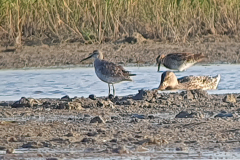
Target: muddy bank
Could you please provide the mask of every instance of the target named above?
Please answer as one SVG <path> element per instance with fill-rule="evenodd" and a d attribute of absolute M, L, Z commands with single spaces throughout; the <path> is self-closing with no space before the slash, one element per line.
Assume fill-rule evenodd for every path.
<path fill-rule="evenodd" d="M 132 40 L 126 39 L 116 42 L 110 42 L 103 44 L 92 44 L 72 43 L 49 45 L 41 43 L 25 45 L 17 49 L 13 47 L 0 47 L 0 68 L 3 69 L 15 68 L 34 67 L 39 67 L 60 66 L 67 65 L 65 66 L 85 65 L 92 64 L 91 60 L 80 64 L 81 59 L 86 57 L 89 53 L 96 49 L 102 50 L 104 53 L 105 59 L 124 65 L 155 65 L 157 56 L 162 53 L 179 52 L 183 52 L 202 53 L 208 56 L 206 60 L 202 62 L 203 64 L 214 63 L 239 63 L 240 42 L 234 39 L 227 37 L 222 37 L 220 38 L 216 36 L 208 37 L 196 39 L 185 43 L 169 43 L 168 41 L 162 42 L 152 41 L 154 40 L 140 39 Z"/>
<path fill-rule="evenodd" d="M 147 91 L 141 90 L 135 95 L 111 98 L 90 96 L 90 98 L 70 98 L 66 96 L 61 99 L 32 99 L 22 98 L 16 102 L 1 102 L 0 115 L 1 120 L 0 127 L 0 151 L 23 149 L 43 149 L 39 154 L 30 155 L 34 157 L 74 157 L 74 155 L 83 156 L 130 155 L 145 153 L 153 150 L 158 151 L 167 148 L 173 148 L 178 151 L 183 151 L 187 153 L 191 149 L 201 152 L 203 150 L 219 150 L 230 151 L 238 149 L 240 140 L 240 119 L 239 115 L 240 109 L 240 94 L 218 95 L 210 95 L 206 92 L 201 90 L 185 91 L 178 93 L 158 93 L 155 91 Z M 46 151 L 51 150 L 60 151 L 68 149 L 75 152 L 71 154 L 61 154 L 58 152 L 50 153 Z M 8 154 L 2 156 L 6 158 L 12 158 L 20 156 L 24 157 L 24 154 Z"/>

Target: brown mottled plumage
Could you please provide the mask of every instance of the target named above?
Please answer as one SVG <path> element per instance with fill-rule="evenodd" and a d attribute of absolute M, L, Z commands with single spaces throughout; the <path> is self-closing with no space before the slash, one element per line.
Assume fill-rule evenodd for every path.
<path fill-rule="evenodd" d="M 196 89 L 209 90 L 216 89 L 219 83 L 220 79 L 220 75 L 214 76 L 216 77 L 206 76 L 187 76 L 177 79 L 176 75 L 173 72 L 169 71 L 165 71 L 167 72 L 162 73 L 161 80 L 160 84 L 158 88 L 160 90 L 169 90 L 178 89 L 191 90 Z"/>
<path fill-rule="evenodd" d="M 125 70 L 122 66 L 115 64 L 115 63 L 104 60 L 103 61 L 103 56 L 102 52 L 98 51 L 99 50 L 94 50 L 92 54 L 88 57 L 82 60 L 81 61 L 81 62 L 90 58 L 95 58 L 94 62 L 95 72 L 99 79 L 103 81 L 104 82 L 108 83 L 109 89 L 109 96 L 110 94 L 110 84 L 112 84 L 113 88 L 113 95 L 115 95 L 115 89 L 113 84 L 118 83 L 124 81 L 131 81 L 133 80 L 129 77 L 131 76 L 135 76 L 135 74 L 130 74 L 130 72 Z"/>
<path fill-rule="evenodd" d="M 158 66 L 158 72 L 160 69 L 160 65 L 163 64 L 166 68 L 173 69 L 181 71 L 185 70 L 193 65 L 198 62 L 202 60 L 202 59 L 206 57 L 204 55 L 200 53 L 201 54 L 184 53 L 169 53 L 171 54 L 163 55 L 163 54 L 158 56 L 156 59 Z"/>

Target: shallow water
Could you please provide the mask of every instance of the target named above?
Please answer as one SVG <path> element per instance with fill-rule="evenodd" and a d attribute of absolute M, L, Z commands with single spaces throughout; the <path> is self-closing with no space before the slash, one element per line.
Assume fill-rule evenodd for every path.
<path fill-rule="evenodd" d="M 236 159 L 240 157 L 240 153 L 235 150 L 231 151 L 232 152 L 218 151 L 212 151 L 206 150 L 198 151 L 191 149 L 189 149 L 185 151 L 176 151 L 176 149 L 170 148 L 166 148 L 159 151 L 155 151 L 154 149 L 149 151 L 143 152 L 137 152 L 129 154 L 123 155 L 107 155 L 91 154 L 93 156 L 91 156 L 87 154 L 88 150 L 81 150 L 63 149 L 59 150 L 55 149 L 16 149 L 14 153 L 15 154 L 9 155 L 4 158 L 16 159 L 20 158 L 18 157 L 37 160 L 35 159 L 41 160 L 46 159 L 35 155 L 47 154 L 54 155 L 53 157 L 58 156 L 60 156 L 64 154 L 69 155 L 65 158 L 63 159 L 82 160 L 118 160 L 122 159 L 127 160 L 151 160 L 164 159 L 168 160 L 183 159 Z M 0 155 L 5 155 L 5 151 L 0 151 Z"/>
<path fill-rule="evenodd" d="M 94 68 L 57 68 L 53 69 L 37 69 L 15 70 L 0 70 L 0 100 L 18 100 L 23 96 L 37 98 L 59 98 L 65 95 L 72 97 L 76 96 L 80 97 L 82 96 L 86 97 L 90 94 L 94 94 L 97 96 L 108 96 L 108 85 L 105 83 L 99 80 L 95 74 Z M 178 77 L 189 75 L 210 75 L 214 76 L 220 73 L 221 77 L 221 80 L 217 90 L 209 91 L 209 93 L 240 93 L 240 82 L 237 77 L 240 77 L 240 65 L 214 65 L 204 66 L 196 65 L 183 72 L 175 72 Z M 157 66 L 151 67 L 124 67 L 133 73 L 137 74 L 137 76 L 133 77 L 134 82 L 124 82 L 115 84 L 116 94 L 120 96 L 124 95 L 135 94 L 141 89 L 152 89 L 158 87 L 160 82 L 161 72 L 157 72 Z M 167 69 L 161 66 L 161 71 L 166 71 Z"/>

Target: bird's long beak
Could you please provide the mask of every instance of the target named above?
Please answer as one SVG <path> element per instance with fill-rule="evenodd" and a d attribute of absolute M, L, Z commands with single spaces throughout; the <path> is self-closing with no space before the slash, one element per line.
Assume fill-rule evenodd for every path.
<path fill-rule="evenodd" d="M 158 73 L 160 71 L 160 67 L 161 63 L 160 61 L 158 64 Z"/>
<path fill-rule="evenodd" d="M 80 62 L 82 62 L 88 59 L 92 58 L 93 55 L 92 55 L 88 56 L 88 57 L 81 60 Z"/>

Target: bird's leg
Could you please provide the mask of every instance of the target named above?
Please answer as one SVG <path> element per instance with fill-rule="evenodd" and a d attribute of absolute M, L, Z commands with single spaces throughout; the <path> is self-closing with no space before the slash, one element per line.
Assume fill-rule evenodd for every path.
<path fill-rule="evenodd" d="M 112 84 L 113 88 L 113 95 L 115 98 L 115 91 L 114 84 Z"/>
<path fill-rule="evenodd" d="M 108 97 L 110 94 L 110 84 L 108 84 L 109 92 Z"/>

